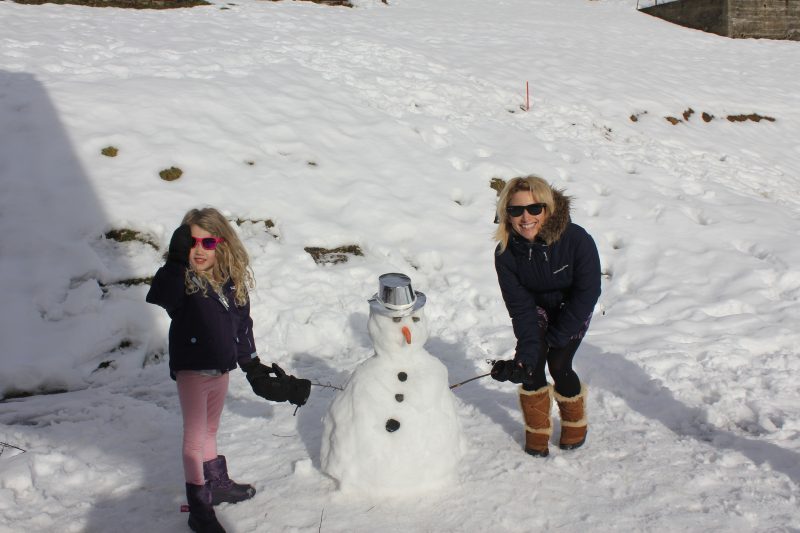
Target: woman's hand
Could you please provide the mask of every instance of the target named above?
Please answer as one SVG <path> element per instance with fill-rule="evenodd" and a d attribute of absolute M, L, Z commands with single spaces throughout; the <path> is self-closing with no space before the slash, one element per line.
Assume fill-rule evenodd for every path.
<path fill-rule="evenodd" d="M 508 381 L 511 376 L 511 372 L 513 368 L 513 361 L 509 360 L 497 360 L 493 365 L 491 372 L 491 377 L 496 380 L 500 382 Z"/>
<path fill-rule="evenodd" d="M 492 368 L 491 373 L 492 378 L 500 382 L 508 381 L 512 383 L 520 384 L 524 382 L 533 382 L 534 366 L 523 363 L 516 360 L 499 360 L 495 362 Z"/>

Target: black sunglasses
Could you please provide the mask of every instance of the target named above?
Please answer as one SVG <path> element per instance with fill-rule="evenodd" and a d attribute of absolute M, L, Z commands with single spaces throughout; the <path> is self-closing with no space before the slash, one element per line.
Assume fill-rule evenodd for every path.
<path fill-rule="evenodd" d="M 523 206 L 519 205 L 510 205 L 506 207 L 506 211 L 509 216 L 514 217 L 518 217 L 522 215 L 525 210 L 531 215 L 539 215 L 547 205 L 543 203 L 534 203 L 527 205 Z"/>

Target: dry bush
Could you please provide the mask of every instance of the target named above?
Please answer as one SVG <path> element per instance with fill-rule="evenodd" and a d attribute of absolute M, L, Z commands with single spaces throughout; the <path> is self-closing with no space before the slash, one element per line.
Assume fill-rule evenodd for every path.
<path fill-rule="evenodd" d="M 495 190 L 498 197 L 507 183 L 504 179 L 498 177 L 494 177 L 490 180 L 489 187 Z"/>

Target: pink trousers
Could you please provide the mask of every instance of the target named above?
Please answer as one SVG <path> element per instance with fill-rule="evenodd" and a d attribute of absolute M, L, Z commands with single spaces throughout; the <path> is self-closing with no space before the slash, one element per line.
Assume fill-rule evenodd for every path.
<path fill-rule="evenodd" d="M 218 376 L 207 376 L 194 371 L 178 371 L 177 376 L 177 385 L 183 420 L 183 438 L 182 451 L 185 479 L 188 484 L 204 485 L 203 462 L 217 458 L 216 437 L 229 383 L 229 372 Z"/>

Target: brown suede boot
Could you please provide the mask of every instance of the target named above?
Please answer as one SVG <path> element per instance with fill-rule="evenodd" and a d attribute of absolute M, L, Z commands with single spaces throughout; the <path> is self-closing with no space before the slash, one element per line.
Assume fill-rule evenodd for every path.
<path fill-rule="evenodd" d="M 561 433 L 559 447 L 566 450 L 574 449 L 583 445 L 586 439 L 587 430 L 586 401 L 588 390 L 585 384 L 582 384 L 580 392 L 577 396 L 571 397 L 565 397 L 554 391 L 554 395 L 559 408 L 561 419 Z"/>
<path fill-rule="evenodd" d="M 552 432 L 552 426 L 550 418 L 550 412 L 552 404 L 552 386 L 549 384 L 534 391 L 527 391 L 520 387 L 519 392 L 520 403 L 525 423 L 526 437 L 525 452 L 534 456 L 546 457 L 549 453 L 548 442 Z"/>

